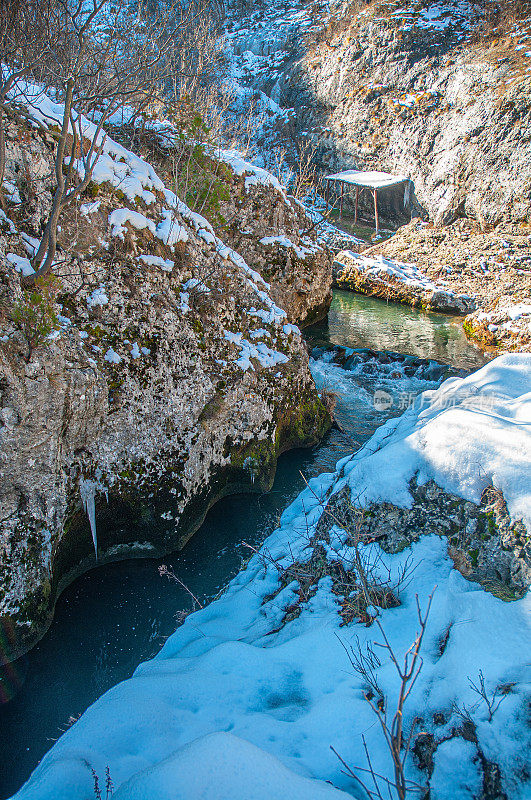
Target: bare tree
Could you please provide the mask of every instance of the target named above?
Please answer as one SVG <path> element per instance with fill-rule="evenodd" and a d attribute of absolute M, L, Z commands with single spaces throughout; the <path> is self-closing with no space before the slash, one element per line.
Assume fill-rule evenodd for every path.
<path fill-rule="evenodd" d="M 471 689 L 483 700 L 487 708 L 489 722 L 491 722 L 495 713 L 503 701 L 505 700 L 514 684 L 509 684 L 502 687 L 496 686 L 490 694 L 486 688 L 484 674 L 480 668 L 477 683 L 473 681 L 470 677 L 468 678 Z"/>
<path fill-rule="evenodd" d="M 47 93 L 63 105 L 54 159 L 55 189 L 52 206 L 39 246 L 33 258 L 34 279 L 49 273 L 54 262 L 57 246 L 57 227 L 61 211 L 87 188 L 105 145 L 104 125 L 116 114 L 133 119 L 155 103 L 164 108 L 181 62 L 177 56 L 179 45 L 179 31 L 192 24 L 197 10 L 193 4 L 185 5 L 179 0 L 159 0 L 154 9 L 141 3 L 133 6 L 125 0 L 116 0 L 111 5 L 104 0 L 47 0 L 39 11 L 40 0 L 31 13 L 20 13 L 18 0 L 5 0 L 10 10 L 0 32 L 0 45 L 7 64 L 0 90 L 0 175 L 3 169 L 2 148 L 6 116 L 20 114 L 24 108 L 38 105 L 43 93 Z M 24 40 L 24 33 L 36 18 L 38 30 L 28 44 Z M 57 124 L 56 118 L 50 118 L 50 127 Z M 40 113 L 46 116 L 41 104 Z"/>
<path fill-rule="evenodd" d="M 375 620 L 384 642 L 374 644 L 386 652 L 394 666 L 399 680 L 399 691 L 395 710 L 391 721 L 389 721 L 386 701 L 379 689 L 375 672 L 380 663 L 371 645 L 364 651 L 360 646 L 349 655 L 352 666 L 374 689 L 378 699 L 374 703 L 374 695 L 364 694 L 365 699 L 378 719 L 392 763 L 394 778 L 393 782 L 375 771 L 365 737 L 362 737 L 368 765 L 367 770 L 358 767 L 356 771 L 369 772 L 374 788 L 370 788 L 343 759 L 332 746 L 332 749 L 343 765 L 347 774 L 354 778 L 363 788 L 371 800 L 384 800 L 382 786 L 383 784 L 392 798 L 391 790 L 395 790 L 398 800 L 405 800 L 412 791 L 418 791 L 421 787 L 406 777 L 406 763 L 417 722 L 414 718 L 408 734 L 404 730 L 404 708 L 423 666 L 423 660 L 420 653 L 433 597 L 433 591 L 429 596 L 425 613 L 421 611 L 417 594 L 416 603 L 419 629 L 412 643 L 401 660 L 396 654 L 378 617 Z"/>
<path fill-rule="evenodd" d="M 0 190 L 4 179 L 6 154 L 5 145 L 5 130 L 7 119 L 15 113 L 16 105 L 9 93 L 17 93 L 17 86 L 31 74 L 36 80 L 40 79 L 47 49 L 55 49 L 59 36 L 58 15 L 54 0 L 0 0 L 0 185 Z M 17 114 L 23 113 L 19 108 Z"/>

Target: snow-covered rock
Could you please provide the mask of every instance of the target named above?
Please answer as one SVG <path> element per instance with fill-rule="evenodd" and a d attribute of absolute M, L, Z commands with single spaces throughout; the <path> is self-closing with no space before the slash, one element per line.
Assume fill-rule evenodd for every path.
<path fill-rule="evenodd" d="M 466 295 L 456 294 L 451 290 L 427 278 L 425 274 L 413 264 L 406 264 L 378 255 L 358 254 L 350 250 L 344 250 L 336 255 L 334 264 L 336 269 L 335 280 L 337 286 L 380 298 L 402 302 L 429 310 L 449 313 L 466 314 L 474 310 L 476 305 L 474 299 Z"/>

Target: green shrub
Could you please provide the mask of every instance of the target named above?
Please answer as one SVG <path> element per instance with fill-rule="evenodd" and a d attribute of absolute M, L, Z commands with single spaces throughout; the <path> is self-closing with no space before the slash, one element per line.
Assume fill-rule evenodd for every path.
<path fill-rule="evenodd" d="M 11 320 L 15 326 L 23 335 L 27 343 L 28 349 L 26 357 L 26 362 L 30 361 L 33 351 L 43 344 L 48 335 L 59 328 L 59 322 L 54 309 L 54 294 L 56 279 L 51 275 L 35 279 L 35 285 L 30 289 L 24 290 L 22 299 L 14 303 L 10 313 Z"/>

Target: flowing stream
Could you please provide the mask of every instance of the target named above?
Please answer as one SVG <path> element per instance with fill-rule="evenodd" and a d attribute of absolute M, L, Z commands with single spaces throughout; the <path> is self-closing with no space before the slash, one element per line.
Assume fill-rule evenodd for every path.
<path fill-rule="evenodd" d="M 336 394 L 336 417 L 341 430 L 334 428 L 317 448 L 289 452 L 280 458 L 273 490 L 265 496 L 239 495 L 226 498 L 212 508 L 201 528 L 182 551 L 160 560 L 126 561 L 96 568 L 75 581 L 59 598 L 53 623 L 44 638 L 26 657 L 0 668 L 0 799 L 8 798 L 18 789 L 61 732 L 109 687 L 130 676 L 140 661 L 153 657 L 178 624 L 179 612 L 193 608 L 192 597 L 176 584 L 158 575 L 159 563 L 168 564 L 203 604 L 221 591 L 249 554 L 242 541 L 258 546 L 274 528 L 282 511 L 303 487 L 305 478 L 333 469 L 337 460 L 365 442 L 385 419 L 401 412 L 417 393 L 436 386 L 446 372 L 439 364 L 472 371 L 487 361 L 481 352 L 468 343 L 460 325 L 450 317 L 426 313 L 345 292 L 336 292 L 328 320 L 304 332 L 312 352 L 311 367 L 318 387 Z M 6 632 L 0 629 L 0 666 L 6 650 Z M 374 407 L 375 392 L 384 398 L 383 406 Z"/>

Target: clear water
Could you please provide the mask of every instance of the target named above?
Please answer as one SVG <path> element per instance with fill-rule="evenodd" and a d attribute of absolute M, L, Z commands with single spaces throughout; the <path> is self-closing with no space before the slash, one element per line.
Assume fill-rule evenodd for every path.
<path fill-rule="evenodd" d="M 468 341 L 458 318 L 440 314 L 421 312 L 402 305 L 369 298 L 347 291 L 336 291 L 327 322 L 311 329 L 311 339 L 358 348 L 393 351 L 434 360 L 457 367 L 473 370 L 487 362 L 490 357 Z"/>
<path fill-rule="evenodd" d="M 178 611 L 192 609 L 193 601 L 183 589 L 158 575 L 159 563 L 167 563 L 203 603 L 215 596 L 235 574 L 248 551 L 240 545 L 243 540 L 257 546 L 274 528 L 282 511 L 304 486 L 304 479 L 333 468 L 338 459 L 363 443 L 387 417 L 400 412 L 400 399 L 436 385 L 427 366 L 421 366 L 408 376 L 398 360 L 384 365 L 367 353 L 346 369 L 333 361 L 332 353 L 311 360 L 316 383 L 337 393 L 336 416 L 343 430 L 332 430 L 317 448 L 289 452 L 280 459 L 273 491 L 263 496 L 239 495 L 221 500 L 209 513 L 203 526 L 182 551 L 157 560 L 135 560 L 99 567 L 79 578 L 59 598 L 53 623 L 42 641 L 24 658 L 0 670 L 0 798 L 10 797 L 24 781 L 67 724 L 112 685 L 130 676 L 139 662 L 154 656 L 178 624 Z M 448 317 L 417 312 L 343 292 L 336 293 L 327 324 L 316 326 L 307 332 L 309 345 L 336 345 L 401 352 L 471 369 L 484 363 L 484 356 L 467 342 L 458 325 Z M 372 397 L 377 389 L 389 392 L 396 402 L 386 413 L 375 410 Z"/>

